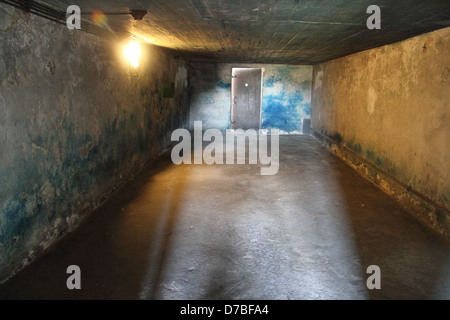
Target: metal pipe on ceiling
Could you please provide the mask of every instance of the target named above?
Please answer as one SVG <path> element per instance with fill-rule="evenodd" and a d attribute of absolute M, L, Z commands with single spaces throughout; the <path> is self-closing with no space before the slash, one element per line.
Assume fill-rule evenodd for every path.
<path fill-rule="evenodd" d="M 51 7 L 37 2 L 32 0 L 0 0 L 0 2 L 7 4 L 24 11 L 24 12 L 31 13 L 49 20 L 61 24 L 66 24 L 66 13 L 62 11 L 57 10 Z"/>

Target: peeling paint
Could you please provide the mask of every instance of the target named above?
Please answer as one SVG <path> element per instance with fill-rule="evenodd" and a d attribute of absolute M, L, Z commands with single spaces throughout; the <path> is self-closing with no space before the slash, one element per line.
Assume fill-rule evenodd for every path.
<path fill-rule="evenodd" d="M 367 97 L 367 110 L 370 115 L 371 115 L 374 113 L 375 107 L 377 100 L 377 94 L 375 90 L 371 85 L 368 90 Z"/>

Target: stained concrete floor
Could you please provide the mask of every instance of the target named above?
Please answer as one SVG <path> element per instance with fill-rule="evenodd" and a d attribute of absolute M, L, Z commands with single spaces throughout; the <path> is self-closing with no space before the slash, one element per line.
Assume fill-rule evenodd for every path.
<path fill-rule="evenodd" d="M 361 177 L 309 136 L 281 136 L 280 169 L 276 176 L 261 176 L 258 165 L 173 165 L 167 155 L 146 170 L 85 221 L 76 231 L 68 235 L 41 258 L 0 287 L 0 299 L 297 299 L 450 299 L 450 245 L 419 224 L 397 203 Z M 66 268 L 70 265 L 79 265 L 82 273 L 82 291 L 69 291 L 66 286 Z M 378 265 L 381 269 L 381 290 L 369 291 L 366 286 L 368 265 Z"/>

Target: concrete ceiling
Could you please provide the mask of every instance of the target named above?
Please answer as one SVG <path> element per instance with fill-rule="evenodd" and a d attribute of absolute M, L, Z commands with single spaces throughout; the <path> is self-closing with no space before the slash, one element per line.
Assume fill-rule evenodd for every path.
<path fill-rule="evenodd" d="M 450 0 L 276 0 L 271 1 L 257 0 L 139 0 L 130 1 L 122 0 L 97 1 L 91 0 L 77 0 L 76 4 L 86 13 L 98 9 L 106 13 L 127 12 L 131 9 L 143 9 L 149 11 L 142 21 L 134 21 L 130 15 L 108 15 L 108 30 L 121 35 L 125 30 L 147 40 L 153 44 L 177 50 L 182 54 L 191 58 L 231 62 L 245 62 L 299 64 L 314 64 L 330 60 L 360 51 L 399 41 L 419 34 L 450 26 Z M 381 8 L 382 30 L 367 30 L 366 21 L 369 16 L 366 12 L 367 7 L 375 3 Z M 62 0 L 56 2 L 68 5 L 75 2 Z M 56 1 L 44 1 L 53 5 Z"/>

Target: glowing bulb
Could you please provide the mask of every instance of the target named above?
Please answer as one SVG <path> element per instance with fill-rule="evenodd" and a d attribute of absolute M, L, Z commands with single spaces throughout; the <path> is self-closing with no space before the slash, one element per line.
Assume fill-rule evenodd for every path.
<path fill-rule="evenodd" d="M 127 45 L 124 52 L 127 59 L 134 68 L 137 68 L 139 65 L 140 51 L 140 47 L 139 43 L 138 43 L 134 41 Z"/>

